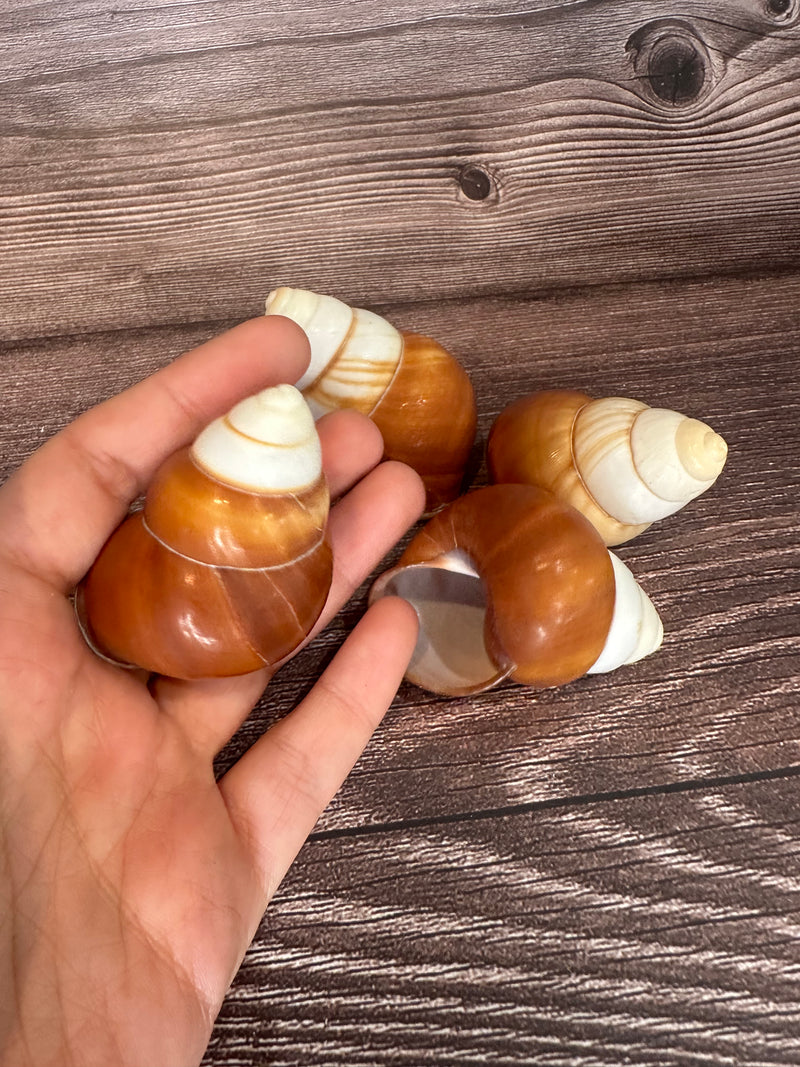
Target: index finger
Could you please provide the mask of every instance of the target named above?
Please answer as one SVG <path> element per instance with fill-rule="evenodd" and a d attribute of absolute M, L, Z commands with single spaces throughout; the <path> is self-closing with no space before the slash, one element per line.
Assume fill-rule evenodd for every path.
<path fill-rule="evenodd" d="M 274 384 L 297 381 L 309 359 L 308 341 L 303 331 L 290 320 L 277 316 L 263 316 L 241 324 L 184 355 L 145 380 L 83 414 L 34 454 L 0 490 L 0 553 L 65 592 L 73 588 L 89 568 L 109 534 L 123 518 L 131 501 L 145 489 L 163 458 L 192 440 L 202 427 L 246 396 Z"/>

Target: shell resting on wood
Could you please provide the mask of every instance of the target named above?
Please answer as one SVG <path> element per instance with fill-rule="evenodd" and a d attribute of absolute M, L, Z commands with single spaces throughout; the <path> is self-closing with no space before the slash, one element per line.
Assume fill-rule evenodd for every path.
<path fill-rule="evenodd" d="M 353 309 L 334 297 L 282 286 L 268 295 L 265 313 L 283 315 L 297 322 L 308 335 L 312 358 L 307 373 L 297 382 L 316 418 L 339 408 L 353 408 L 371 417 L 383 434 L 386 457 L 407 463 L 421 476 L 427 492 L 427 509 L 430 513 L 454 498 L 459 492 L 476 433 L 477 415 L 473 387 L 464 369 L 439 343 L 420 334 L 402 333 L 383 318 L 367 310 Z"/>
<path fill-rule="evenodd" d="M 330 496 L 321 467 L 321 451 L 312 415 L 295 387 L 286 385 L 266 390 L 242 402 L 202 431 L 191 447 L 176 452 L 159 468 L 147 493 L 143 510 L 130 515 L 114 532 L 78 589 L 75 608 L 88 642 L 106 659 L 175 677 L 192 678 L 242 674 L 279 663 L 303 641 L 321 613 L 331 583 L 332 557 L 325 535 Z"/>
<path fill-rule="evenodd" d="M 653 605 L 625 565 L 608 551 L 598 533 L 583 516 L 548 492 L 534 486 L 509 484 L 485 487 L 463 496 L 433 517 L 412 540 L 395 567 L 383 574 L 372 587 L 371 601 L 383 595 L 399 595 L 414 605 L 420 620 L 420 634 L 406 677 L 417 685 L 448 696 L 486 691 L 506 678 L 539 688 L 564 684 L 584 674 L 604 672 L 639 659 L 660 647 L 664 630 Z"/>
<path fill-rule="evenodd" d="M 655 521 L 672 514 L 710 487 L 723 469 L 728 451 L 725 441 L 706 424 L 667 409 L 649 407 L 639 401 L 618 397 L 594 400 L 582 392 L 555 390 L 534 393 L 509 405 L 496 420 L 490 432 L 486 451 L 491 481 L 530 483 L 547 489 L 582 512 L 600 532 L 607 545 L 618 545 L 634 537 Z"/>

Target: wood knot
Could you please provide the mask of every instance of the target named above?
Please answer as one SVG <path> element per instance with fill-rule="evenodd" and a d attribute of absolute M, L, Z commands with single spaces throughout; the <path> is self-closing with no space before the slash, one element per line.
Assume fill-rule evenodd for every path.
<path fill-rule="evenodd" d="M 660 104 L 675 108 L 686 108 L 696 103 L 709 91 L 715 80 L 715 72 L 708 49 L 693 26 L 680 20 L 666 19 L 648 23 L 633 34 L 626 44 L 626 50 L 632 59 L 635 75 L 645 95 Z"/>
<path fill-rule="evenodd" d="M 800 2 L 797 0 L 764 0 L 764 6 L 766 15 L 770 22 L 780 26 L 786 26 L 794 24 L 797 20 L 800 13 Z"/>
<path fill-rule="evenodd" d="M 495 184 L 490 175 L 484 168 L 473 164 L 469 164 L 461 168 L 458 175 L 458 180 L 461 192 L 468 199 L 474 201 L 485 201 L 496 194 Z"/>

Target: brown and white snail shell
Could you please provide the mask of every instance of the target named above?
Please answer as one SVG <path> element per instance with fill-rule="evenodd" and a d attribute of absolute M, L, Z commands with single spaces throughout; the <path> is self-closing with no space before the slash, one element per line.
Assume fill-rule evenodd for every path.
<path fill-rule="evenodd" d="M 79 588 L 75 604 L 86 638 L 100 654 L 113 661 L 180 678 L 237 675 L 279 663 L 303 641 L 321 613 L 331 583 L 332 557 L 325 535 L 329 497 L 314 420 L 299 391 L 284 384 L 247 398 L 201 432 L 191 447 L 182 449 L 166 460 L 154 477 L 142 510 L 131 515 L 114 532 Z"/>
<path fill-rule="evenodd" d="M 627 567 L 609 551 L 595 529 L 582 515 L 547 491 L 530 485 L 508 484 L 485 487 L 465 495 L 434 516 L 411 541 L 396 566 L 381 576 L 372 587 L 371 600 L 387 594 L 401 596 L 414 606 L 420 619 L 420 635 L 406 678 L 438 694 L 461 695 L 480 692 L 508 679 L 539 688 L 560 685 L 586 674 L 609 671 L 642 658 L 660 647 L 664 631 L 656 610 Z"/>
<path fill-rule="evenodd" d="M 308 335 L 312 358 L 306 374 L 297 383 L 316 418 L 339 408 L 353 408 L 371 417 L 383 434 L 386 458 L 404 461 L 421 475 L 427 494 L 426 510 L 432 512 L 458 495 L 476 433 L 477 417 L 473 387 L 465 370 L 446 349 L 428 337 L 414 333 L 402 333 L 374 312 L 352 308 L 334 297 L 282 286 L 268 295 L 265 313 L 285 315 L 300 325 Z"/>
<path fill-rule="evenodd" d="M 540 485 L 581 511 L 599 531 L 607 545 L 618 545 L 634 537 L 655 521 L 667 517 L 709 488 L 723 469 L 728 452 L 724 439 L 704 423 L 664 408 L 652 408 L 639 401 L 618 397 L 594 399 L 581 392 L 554 390 L 534 393 L 509 405 L 496 420 L 488 436 L 487 455 L 490 477 L 493 482 L 516 482 Z"/>

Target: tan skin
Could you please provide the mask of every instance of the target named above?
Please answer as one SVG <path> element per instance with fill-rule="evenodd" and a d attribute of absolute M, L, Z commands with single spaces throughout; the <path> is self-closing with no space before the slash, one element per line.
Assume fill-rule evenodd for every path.
<path fill-rule="evenodd" d="M 68 595 L 163 458 L 237 400 L 266 386 L 299 378 L 308 358 L 306 338 L 292 323 L 277 317 L 252 320 L 180 358 L 151 378 L 87 413 L 46 444 L 0 490 L 0 1064 L 175 1067 L 201 1061 L 219 1007 L 270 898 L 318 817 L 353 765 L 395 694 L 416 638 L 416 616 L 401 600 L 382 600 L 367 612 L 309 695 L 215 782 L 212 759 L 247 716 L 268 682 L 267 674 L 192 683 L 143 676 L 112 666 L 88 650 L 77 627 Z M 368 419 L 343 413 L 320 422 L 324 466 L 336 498 L 329 527 L 336 560 L 333 586 L 321 625 L 326 623 L 421 512 L 424 497 L 417 476 L 400 464 L 380 463 L 381 439 Z"/>

